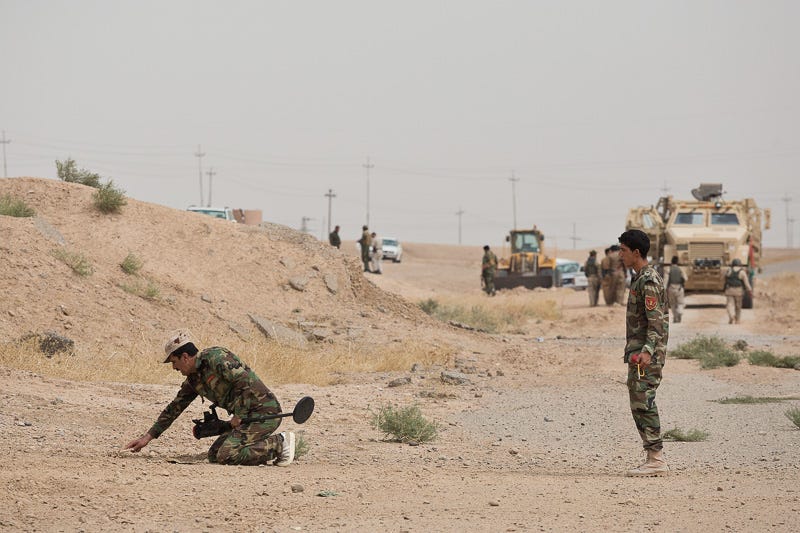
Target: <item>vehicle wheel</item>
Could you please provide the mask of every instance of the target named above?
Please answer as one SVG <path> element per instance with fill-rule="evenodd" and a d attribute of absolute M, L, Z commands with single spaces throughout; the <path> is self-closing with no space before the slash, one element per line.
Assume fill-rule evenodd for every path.
<path fill-rule="evenodd" d="M 753 299 L 749 293 L 745 292 L 743 295 L 742 300 L 742 308 L 745 309 L 752 309 L 753 307 Z"/>
<path fill-rule="evenodd" d="M 401 258 L 399 257 L 398 257 L 393 260 L 394 263 L 399 263 L 401 262 Z"/>

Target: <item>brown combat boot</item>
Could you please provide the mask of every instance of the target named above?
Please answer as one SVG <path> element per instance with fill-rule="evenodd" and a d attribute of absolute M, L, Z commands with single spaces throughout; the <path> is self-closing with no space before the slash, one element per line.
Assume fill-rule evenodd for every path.
<path fill-rule="evenodd" d="M 626 472 L 626 477 L 647 477 L 664 475 L 668 473 L 669 469 L 664 459 L 662 450 L 647 450 L 647 461 L 641 465 Z"/>

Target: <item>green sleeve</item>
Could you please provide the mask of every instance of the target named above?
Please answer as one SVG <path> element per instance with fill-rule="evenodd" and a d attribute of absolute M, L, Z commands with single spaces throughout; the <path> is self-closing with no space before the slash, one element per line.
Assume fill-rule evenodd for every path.
<path fill-rule="evenodd" d="M 182 385 L 174 400 L 164 409 L 148 432 L 154 438 L 158 438 L 194 400 L 198 395 L 196 391 L 189 385 L 188 380 L 185 380 Z"/>

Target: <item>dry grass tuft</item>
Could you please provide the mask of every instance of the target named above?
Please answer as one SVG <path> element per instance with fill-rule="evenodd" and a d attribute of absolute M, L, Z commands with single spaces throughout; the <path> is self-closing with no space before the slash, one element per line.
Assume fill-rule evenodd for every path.
<path fill-rule="evenodd" d="M 325 385 L 344 381 L 349 373 L 407 370 L 415 363 L 425 365 L 442 365 L 452 358 L 454 350 L 450 348 L 432 347 L 421 344 L 393 345 L 377 348 L 373 345 L 313 345 L 304 349 L 283 345 L 260 338 L 251 342 L 245 342 L 238 338 L 209 343 L 201 337 L 199 341 L 203 347 L 220 345 L 230 349 L 252 368 L 268 386 L 286 383 L 301 383 Z M 161 345 L 143 342 L 125 347 L 109 348 L 99 343 L 93 346 L 76 346 L 74 355 L 57 354 L 49 358 L 41 353 L 35 341 L 0 343 L 0 365 L 50 376 L 79 381 L 108 381 L 134 383 L 176 384 L 183 378 L 163 361 Z"/>
<path fill-rule="evenodd" d="M 529 291 L 524 293 L 512 292 L 491 298 L 481 295 L 444 296 L 438 299 L 428 299 L 418 303 L 419 307 L 428 314 L 445 322 L 456 322 L 466 324 L 479 330 L 495 333 L 525 333 L 530 322 L 537 320 L 559 320 L 562 314 L 558 304 L 548 295 Z"/>

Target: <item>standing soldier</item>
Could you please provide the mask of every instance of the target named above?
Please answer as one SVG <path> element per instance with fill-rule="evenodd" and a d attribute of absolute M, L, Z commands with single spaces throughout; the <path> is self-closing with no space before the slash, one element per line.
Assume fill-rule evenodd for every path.
<path fill-rule="evenodd" d="M 584 272 L 588 281 L 588 290 L 590 305 L 591 308 L 597 306 L 600 286 L 599 269 L 596 259 L 597 252 L 591 249 L 589 257 L 585 263 L 584 268 Z"/>
<path fill-rule="evenodd" d="M 621 306 L 624 304 L 624 299 L 626 288 L 626 268 L 620 258 L 620 247 L 614 244 L 611 248 L 612 276 L 613 298 L 614 304 Z"/>
<path fill-rule="evenodd" d="M 726 307 L 729 318 L 729 324 L 739 323 L 741 313 L 744 290 L 746 290 L 751 299 L 752 297 L 752 289 L 746 272 L 742 265 L 741 260 L 736 257 L 732 262 L 725 279 L 725 288 L 724 292 L 727 298 L 727 303 Z"/>
<path fill-rule="evenodd" d="M 673 255 L 667 281 L 667 292 L 674 323 L 680 323 L 684 306 L 684 287 L 686 279 L 682 271 L 678 265 L 678 257 Z"/>
<path fill-rule="evenodd" d="M 605 249 L 604 253 L 604 257 L 601 261 L 600 265 L 601 283 L 601 287 L 606 305 L 613 305 L 612 281 L 613 283 L 611 266 L 610 247 Z"/>
<path fill-rule="evenodd" d="M 382 274 L 382 269 L 381 262 L 383 254 L 382 245 L 382 240 L 378 238 L 377 234 L 373 231 L 371 234 L 371 253 L 370 253 L 372 265 L 372 272 L 376 274 Z"/>
<path fill-rule="evenodd" d="M 659 413 L 655 402 L 657 389 L 662 377 L 662 369 L 665 363 L 669 324 L 669 311 L 663 281 L 655 269 L 649 265 L 646 258 L 650 247 L 650 240 L 644 232 L 635 229 L 627 231 L 620 236 L 621 251 L 620 256 L 625 267 L 635 270 L 628 297 L 626 319 L 626 343 L 624 360 L 628 365 L 627 384 L 632 415 L 648 459 L 641 465 L 626 472 L 626 476 L 659 476 L 669 471 L 663 456 Z"/>
<path fill-rule="evenodd" d="M 336 225 L 333 231 L 329 235 L 329 241 L 330 245 L 335 247 L 339 249 L 341 245 L 341 239 L 339 235 L 340 226 Z"/>
<path fill-rule="evenodd" d="M 488 295 L 493 296 L 496 294 L 494 283 L 495 270 L 497 266 L 498 262 L 496 255 L 491 251 L 489 245 L 483 246 L 484 254 L 482 260 L 482 276 L 484 284 L 484 289 Z"/>
<path fill-rule="evenodd" d="M 364 225 L 362 228 L 362 233 L 361 237 L 358 242 L 359 242 L 361 251 L 361 258 L 364 268 L 364 272 L 370 272 L 369 264 L 370 262 L 371 236 L 368 230 L 368 226 Z"/>

